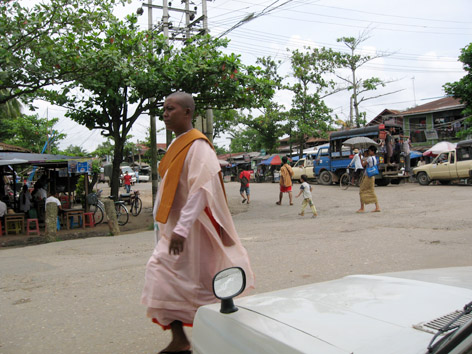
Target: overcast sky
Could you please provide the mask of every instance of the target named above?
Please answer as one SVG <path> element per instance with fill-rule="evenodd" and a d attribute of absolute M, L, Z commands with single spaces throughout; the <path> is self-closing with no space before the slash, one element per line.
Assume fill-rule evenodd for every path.
<path fill-rule="evenodd" d="M 388 55 L 370 62 L 358 71 L 358 77 L 365 78 L 375 76 L 392 83 L 370 95 L 377 95 L 399 90 L 403 91 L 366 102 L 360 109 L 367 112 L 367 120 L 371 120 L 385 108 L 403 110 L 444 96 L 443 84 L 461 79 L 465 73 L 457 59 L 462 48 L 472 41 L 472 0 L 398 0 L 394 1 L 378 0 L 292 0 L 216 0 L 207 2 L 209 15 L 208 22 L 211 35 L 217 36 L 236 25 L 249 15 L 266 13 L 229 32 L 226 37 L 231 39 L 228 50 L 240 56 L 244 64 L 254 64 L 258 57 L 270 56 L 283 62 L 280 70 L 283 75 L 290 75 L 289 56 L 287 49 L 301 49 L 305 46 L 330 48 L 342 51 L 348 49 L 335 40 L 341 37 L 358 37 L 363 31 L 368 30 L 370 38 L 362 44 L 362 53 L 371 56 L 380 53 Z M 60 146 L 79 145 L 91 152 L 101 142 L 100 131 L 90 131 L 64 118 L 56 127 L 68 135 Z M 349 112 L 349 94 L 339 93 L 326 99 L 328 105 L 341 119 L 347 119 Z M 148 116 L 142 116 L 132 128 L 133 140 L 144 139 L 149 125 Z M 142 2 L 133 0 L 130 5 L 116 10 L 119 16 L 136 11 Z M 277 101 L 289 108 L 292 96 L 282 91 L 277 96 Z M 185 21 L 180 12 L 171 12 L 171 20 L 176 27 Z M 64 111 L 56 107 L 48 107 L 48 117 L 62 117 Z M 147 29 L 147 9 L 138 22 Z M 154 10 L 154 24 L 158 22 L 162 15 L 161 10 Z M 217 145 L 228 145 L 228 138 L 216 139 Z M 201 0 L 193 0 L 198 9 L 197 18 L 201 13 Z M 46 116 L 46 105 L 42 104 L 38 114 Z M 158 134 L 158 142 L 165 142 L 165 133 Z M 174 0 L 172 6 L 183 8 L 180 0 Z M 162 5 L 162 0 L 154 0 L 155 4 Z M 158 127 L 163 127 L 162 123 L 158 122 Z"/>

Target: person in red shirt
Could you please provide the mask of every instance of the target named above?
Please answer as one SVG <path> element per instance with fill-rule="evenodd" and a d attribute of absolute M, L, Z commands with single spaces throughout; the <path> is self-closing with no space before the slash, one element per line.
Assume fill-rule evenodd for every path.
<path fill-rule="evenodd" d="M 240 173 L 239 178 L 241 184 L 240 189 L 241 198 L 242 197 L 243 198 L 242 203 L 245 203 L 247 200 L 247 204 L 250 204 L 250 190 L 249 186 L 250 176 L 251 175 L 249 170 L 244 170 Z"/>
<path fill-rule="evenodd" d="M 123 175 L 124 186 L 125 188 L 127 193 L 130 193 L 131 187 L 131 182 L 132 176 L 128 174 L 128 171 L 126 171 L 124 177 Z"/>

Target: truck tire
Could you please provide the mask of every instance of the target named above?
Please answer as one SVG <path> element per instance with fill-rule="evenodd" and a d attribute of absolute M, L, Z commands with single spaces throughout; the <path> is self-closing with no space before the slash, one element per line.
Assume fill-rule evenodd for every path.
<path fill-rule="evenodd" d="M 390 182 L 391 181 L 387 178 L 383 178 L 379 179 L 376 179 L 375 182 L 377 186 L 387 186 Z"/>
<path fill-rule="evenodd" d="M 419 184 L 422 185 L 429 185 L 429 184 L 431 181 L 426 172 L 421 172 L 417 174 L 417 179 Z"/>
<path fill-rule="evenodd" d="M 331 185 L 332 183 L 332 176 L 330 172 L 326 170 L 322 171 L 319 178 L 320 184 L 325 185 Z"/>
<path fill-rule="evenodd" d="M 397 178 L 398 179 L 392 179 L 391 178 L 390 183 L 396 185 L 400 184 L 401 180 Z"/>

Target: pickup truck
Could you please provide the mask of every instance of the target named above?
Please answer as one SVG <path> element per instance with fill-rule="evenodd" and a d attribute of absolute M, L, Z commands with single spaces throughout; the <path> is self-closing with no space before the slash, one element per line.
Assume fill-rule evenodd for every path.
<path fill-rule="evenodd" d="M 455 149 L 442 152 L 429 164 L 414 168 L 413 173 L 416 177 L 417 181 L 422 185 L 427 185 L 432 181 L 438 181 L 442 184 L 447 184 L 456 179 L 472 178 L 472 140 L 466 140 L 458 143 Z"/>
<path fill-rule="evenodd" d="M 294 173 L 292 177 L 292 180 L 297 181 L 299 181 L 301 176 L 303 174 L 307 175 L 308 179 L 315 179 L 313 164 L 313 160 L 310 155 L 309 157 L 299 159 L 292 168 L 292 169 Z"/>

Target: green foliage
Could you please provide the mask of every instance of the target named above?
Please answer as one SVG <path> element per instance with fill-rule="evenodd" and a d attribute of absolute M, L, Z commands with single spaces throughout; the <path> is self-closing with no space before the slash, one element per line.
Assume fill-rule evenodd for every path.
<path fill-rule="evenodd" d="M 467 124 L 467 128 L 459 132 L 458 133 L 458 137 L 463 138 L 472 134 L 472 43 L 461 49 L 459 60 L 463 63 L 463 67 L 467 74 L 458 81 L 451 83 L 446 83 L 443 87 L 446 93 L 458 99 L 466 105 L 463 114 L 467 117 L 464 124 Z"/>
<path fill-rule="evenodd" d="M 243 152 L 260 151 L 262 145 L 259 139 L 259 134 L 257 130 L 249 128 L 241 131 L 232 132 L 233 136 L 231 140 L 230 148 L 230 152 L 233 153 Z"/>
<path fill-rule="evenodd" d="M 89 155 L 83 148 L 79 146 L 70 145 L 62 152 L 64 155 L 73 156 L 80 156 L 84 157 Z"/>
<path fill-rule="evenodd" d="M 250 144 L 253 148 L 249 151 L 257 151 L 264 149 L 269 153 L 275 153 L 279 144 L 279 140 L 285 132 L 284 127 L 284 123 L 287 118 L 287 114 L 281 110 L 283 108 L 275 104 L 270 104 L 267 108 L 263 110 L 263 114 L 256 117 L 251 115 L 239 117 L 238 122 L 250 128 L 247 137 L 250 137 L 255 140 Z M 257 132 L 257 136 L 254 137 L 252 133 L 253 131 Z"/>
<path fill-rule="evenodd" d="M 296 50 L 291 53 L 291 65 L 296 83 L 286 87 L 294 93 L 290 113 L 288 127 L 292 136 L 299 142 L 300 148 L 300 155 L 303 148 L 304 142 L 307 136 L 323 136 L 330 128 L 332 122 L 331 111 L 326 105 L 323 100 L 324 97 L 336 92 L 334 81 L 325 79 L 327 74 L 333 73 L 339 62 L 339 54 L 329 49 L 324 48 L 318 49 L 312 49 L 308 47 L 303 52 Z"/>
<path fill-rule="evenodd" d="M 66 134 L 61 134 L 53 130 L 54 125 L 58 122 L 58 118 L 49 119 L 45 118 L 40 118 L 36 115 L 23 115 L 15 119 L 5 120 L 2 121 L 2 128 L 0 134 L 0 140 L 8 144 L 19 146 L 30 150 L 35 153 L 40 153 L 49 137 L 53 137 L 52 141 L 49 143 L 46 151 L 54 154 L 59 153 L 58 146 L 59 141 L 65 138 Z"/>
<path fill-rule="evenodd" d="M 18 97 L 25 101 L 33 99 L 34 93 L 51 85 L 70 81 L 77 75 L 87 76 L 95 73 L 87 65 L 87 58 L 83 52 L 83 45 L 91 38 L 100 36 L 103 32 L 103 24 L 109 19 L 112 7 L 116 4 L 125 2 L 121 0 L 51 0 L 27 7 L 23 7 L 20 0 L 10 0 L 0 2 L 0 105 Z M 80 37 L 75 46 L 70 46 L 76 37 Z"/>
<path fill-rule="evenodd" d="M 92 153 L 93 156 L 103 158 L 106 156 L 110 156 L 113 154 L 114 146 L 113 142 L 109 137 L 106 141 L 98 145 L 98 146 Z"/>

